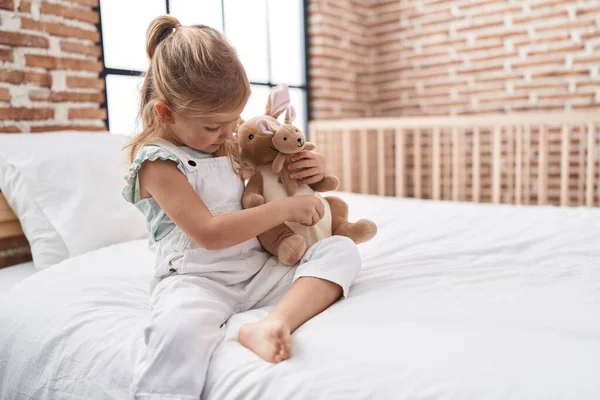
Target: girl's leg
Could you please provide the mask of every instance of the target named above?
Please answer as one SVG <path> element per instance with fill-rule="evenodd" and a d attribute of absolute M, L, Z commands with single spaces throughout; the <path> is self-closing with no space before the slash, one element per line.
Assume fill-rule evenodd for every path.
<path fill-rule="evenodd" d="M 159 283 L 152 294 L 151 306 L 152 310 L 152 320 L 145 332 L 146 347 L 140 361 L 135 369 L 132 390 L 134 399 L 199 399 L 203 388 L 210 357 L 222 339 L 224 332 L 220 327 L 232 313 L 228 292 L 228 288 L 203 278 L 192 276 L 175 276 L 166 279 Z"/>
<path fill-rule="evenodd" d="M 254 307 L 261 307 L 280 299 L 273 311 L 262 321 L 246 324 L 241 327 L 238 338 L 241 344 L 250 349 L 268 362 L 279 362 L 289 358 L 291 350 L 290 334 L 307 321 L 325 310 L 342 296 L 347 296 L 349 289 L 360 269 L 360 256 L 355 244 L 349 238 L 338 236 L 333 236 L 318 243 L 309 250 L 298 267 L 294 276 L 291 287 L 287 285 L 281 285 L 275 288 L 273 292 L 266 296 L 266 302 L 260 302 Z M 288 288 L 287 292 L 281 296 L 280 292 Z"/>

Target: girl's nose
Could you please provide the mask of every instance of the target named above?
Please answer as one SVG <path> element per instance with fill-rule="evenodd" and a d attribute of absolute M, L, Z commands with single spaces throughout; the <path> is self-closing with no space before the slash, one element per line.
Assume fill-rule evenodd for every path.
<path fill-rule="evenodd" d="M 226 127 L 221 135 L 223 139 L 229 139 L 233 136 L 233 132 L 231 128 L 232 127 Z"/>
<path fill-rule="evenodd" d="M 221 133 L 220 135 L 222 139 L 226 140 L 231 138 L 233 135 L 233 125 L 231 124 L 223 124 L 222 126 Z"/>

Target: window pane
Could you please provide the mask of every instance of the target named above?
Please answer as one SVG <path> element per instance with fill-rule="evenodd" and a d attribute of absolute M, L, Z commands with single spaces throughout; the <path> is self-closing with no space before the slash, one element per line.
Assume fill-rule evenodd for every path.
<path fill-rule="evenodd" d="M 146 53 L 146 41 L 145 37 L 147 28 L 153 18 L 166 13 L 166 4 L 164 0 L 101 0 L 102 28 L 105 64 L 107 68 L 112 68 L 138 70 L 146 70 L 148 65 Z"/>
<path fill-rule="evenodd" d="M 131 76 L 109 75 L 106 78 L 107 100 L 108 106 L 109 128 L 111 133 L 118 134 L 132 135 L 141 131 L 141 125 L 137 122 L 140 98 L 139 89 L 143 80 L 143 77 Z"/>
<path fill-rule="evenodd" d="M 264 115 L 266 103 L 271 89 L 267 86 L 255 85 L 251 86 L 252 93 L 244 110 L 242 114 L 242 119 L 247 119 L 258 116 Z"/>
<path fill-rule="evenodd" d="M 207 25 L 223 32 L 222 25 L 222 5 L 221 0 L 203 0 L 199 1 L 183 0 L 170 0 L 170 13 L 180 21 L 182 25 L 195 25 L 200 24 Z"/>
<path fill-rule="evenodd" d="M 296 112 L 296 118 L 293 124 L 299 128 L 303 130 L 306 137 L 308 133 L 306 122 L 306 95 L 304 90 L 301 89 L 289 88 L 290 94 L 291 103 L 294 108 Z"/>
<path fill-rule="evenodd" d="M 305 82 L 304 75 L 304 37 L 303 6 L 301 0 L 269 0 L 268 5 L 270 46 L 271 50 L 271 68 L 272 74 L 271 78 L 274 83 L 286 83 L 289 85 L 303 85 Z"/>
<path fill-rule="evenodd" d="M 229 40 L 236 49 L 251 81 L 260 82 L 268 82 L 269 77 L 268 68 L 267 34 L 266 17 L 266 4 L 265 0 L 225 0 L 225 34 Z"/>

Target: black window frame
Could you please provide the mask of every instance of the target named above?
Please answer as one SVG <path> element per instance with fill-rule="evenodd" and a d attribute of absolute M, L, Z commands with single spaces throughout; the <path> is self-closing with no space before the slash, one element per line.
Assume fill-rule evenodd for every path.
<path fill-rule="evenodd" d="M 99 13 L 99 21 L 96 25 L 100 35 L 100 40 L 99 44 L 102 50 L 101 55 L 98 60 L 102 62 L 103 70 L 99 75 L 104 81 L 104 102 L 99 106 L 106 109 L 106 116 L 105 123 L 107 130 L 110 130 L 106 77 L 111 75 L 122 76 L 142 76 L 145 71 L 117 68 L 106 68 L 104 55 L 105 53 L 102 28 L 102 18 L 101 1 L 99 1 L 98 6 L 93 8 Z M 310 78 L 309 67 L 309 49 L 308 14 L 309 0 L 303 0 L 303 25 L 304 47 L 304 85 L 288 85 L 290 88 L 302 90 L 305 94 L 305 109 L 306 125 L 311 121 L 311 111 L 310 107 L 311 103 Z M 270 0 L 266 0 L 267 8 L 266 22 L 267 26 L 267 33 L 268 81 L 264 82 L 250 81 L 251 85 L 274 88 L 277 84 L 272 81 L 271 60 L 271 55 L 269 31 L 269 20 L 268 5 Z M 225 0 L 221 0 L 222 22 L 223 32 L 226 33 L 225 14 Z M 170 4 L 169 0 L 165 0 L 165 6 L 166 14 L 170 14 Z M 307 137 L 309 132 L 306 132 Z"/>

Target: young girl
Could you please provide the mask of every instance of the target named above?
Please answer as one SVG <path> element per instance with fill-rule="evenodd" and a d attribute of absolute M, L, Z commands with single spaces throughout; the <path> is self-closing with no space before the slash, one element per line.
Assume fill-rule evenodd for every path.
<path fill-rule="evenodd" d="M 314 196 L 300 196 L 269 203 L 252 209 L 242 210 L 241 201 L 244 185 L 237 171 L 235 160 L 237 146 L 232 133 L 250 94 L 249 80 L 235 52 L 220 33 L 207 26 L 181 26 L 175 18 L 163 15 L 152 22 L 147 31 L 147 52 L 151 62 L 142 87 L 141 110 L 143 132 L 129 143 L 132 161 L 124 194 L 146 217 L 156 261 L 150 303 L 152 318 L 145 332 L 145 348 L 134 374 L 133 393 L 135 398 L 199 399 L 212 353 L 224 335 L 224 324 L 232 314 L 255 308 L 276 305 L 265 320 L 241 326 L 238 337 L 240 343 L 268 362 L 280 362 L 291 356 L 290 334 L 301 325 L 347 294 L 360 267 L 360 258 L 355 244 L 346 237 L 330 237 L 311 247 L 298 265 L 290 269 L 262 250 L 256 236 L 286 221 L 312 225 L 323 217 L 323 203 Z M 298 176 L 319 180 L 325 174 L 322 157 L 305 152 L 296 166 Z"/>

